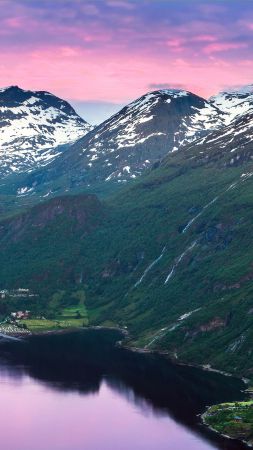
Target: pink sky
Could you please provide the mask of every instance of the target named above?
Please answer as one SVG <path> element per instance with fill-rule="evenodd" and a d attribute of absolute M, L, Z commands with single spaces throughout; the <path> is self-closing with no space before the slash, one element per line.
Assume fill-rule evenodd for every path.
<path fill-rule="evenodd" d="M 53 2 L 46 0 L 2 0 L 0 24 L 0 45 L 1 49 L 0 76 L 0 86 L 15 84 L 27 89 L 46 90 L 71 101 L 80 102 L 105 102 L 123 104 L 153 89 L 170 86 L 185 88 L 206 97 L 228 86 L 248 84 L 253 82 L 253 61 L 252 57 L 253 35 L 253 9 L 247 0 L 216 1 L 156 0 L 98 0 L 90 1 L 74 0 L 70 1 L 60 0 Z"/>
<path fill-rule="evenodd" d="M 240 71 L 236 70 L 233 62 L 225 61 L 217 55 L 202 61 L 192 62 L 185 58 L 176 57 L 173 61 L 164 59 L 162 55 L 131 55 L 125 52 L 111 54 L 110 61 L 107 55 L 97 51 L 96 54 L 88 50 L 75 48 L 70 49 L 63 46 L 35 51 L 28 51 L 24 54 L 1 55 L 1 85 L 18 84 L 27 89 L 45 89 L 57 94 L 62 97 L 78 100 L 97 100 L 115 102 L 124 102 L 141 95 L 149 90 L 166 86 L 166 80 L 172 80 L 168 86 L 183 87 L 204 96 L 209 96 L 225 86 L 248 83 L 253 79 L 253 63 L 247 59 L 240 62 Z M 12 69 L 15 63 L 15 70 Z"/>

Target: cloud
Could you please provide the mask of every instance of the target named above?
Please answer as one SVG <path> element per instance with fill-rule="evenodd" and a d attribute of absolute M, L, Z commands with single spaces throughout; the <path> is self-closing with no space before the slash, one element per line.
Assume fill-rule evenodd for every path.
<path fill-rule="evenodd" d="M 60 52 L 62 56 L 67 58 L 76 57 L 80 56 L 80 54 L 79 50 L 73 47 L 64 46 L 66 47 L 59 48 Z"/>
<path fill-rule="evenodd" d="M 119 8 L 127 10 L 131 10 L 135 9 L 135 5 L 131 2 L 122 0 L 109 0 L 106 2 L 107 6 L 114 8 Z"/>
<path fill-rule="evenodd" d="M 22 18 L 20 17 L 10 17 L 5 19 L 5 24 L 6 28 L 14 29 L 18 29 L 23 27 L 24 24 Z"/>
<path fill-rule="evenodd" d="M 184 39 L 176 38 L 172 38 L 166 42 L 167 46 L 169 47 L 172 52 L 181 52 L 183 51 L 185 47 L 184 48 L 185 41 Z"/>
<path fill-rule="evenodd" d="M 230 50 L 233 50 L 244 49 L 248 47 L 248 45 L 249 44 L 241 42 L 243 43 L 222 42 L 218 42 L 216 43 L 210 44 L 205 47 L 204 46 L 203 52 L 206 54 L 210 54 L 222 52 L 226 52 Z"/>
<path fill-rule="evenodd" d="M 181 83 L 173 82 L 171 83 L 151 83 L 148 85 L 148 89 L 156 90 L 169 89 L 180 89 L 184 90 L 186 87 L 186 85 Z"/>
<path fill-rule="evenodd" d="M 217 36 L 205 34 L 201 35 L 203 34 L 197 36 L 193 36 L 191 40 L 194 42 L 213 42 L 217 41 Z"/>
<path fill-rule="evenodd" d="M 82 12 L 88 15 L 93 16 L 98 16 L 100 13 L 99 9 L 95 4 L 91 4 L 91 3 L 89 4 L 83 4 L 81 8 Z"/>

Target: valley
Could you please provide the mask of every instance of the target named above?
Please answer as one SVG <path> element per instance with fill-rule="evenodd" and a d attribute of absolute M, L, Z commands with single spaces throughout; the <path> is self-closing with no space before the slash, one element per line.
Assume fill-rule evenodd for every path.
<path fill-rule="evenodd" d="M 93 196 L 82 195 L 56 198 L 43 205 L 37 206 L 21 216 L 3 222 L 0 235 L 2 248 L 1 264 L 5 285 L 13 287 L 22 283 L 36 291 L 40 288 L 40 299 L 35 306 L 44 311 L 49 309 L 55 294 L 64 291 L 63 302 L 71 302 L 72 293 L 80 289 L 85 292 L 88 315 L 91 324 L 109 324 L 128 327 L 135 346 L 146 346 L 160 328 L 171 328 L 178 318 L 192 310 L 200 309 L 176 328 L 155 341 L 154 349 L 175 353 L 184 361 L 190 361 L 200 364 L 208 363 L 222 370 L 228 370 L 230 366 L 237 367 L 237 373 L 250 377 L 251 363 L 245 350 L 250 343 L 251 301 L 250 253 L 244 254 L 244 247 L 250 248 L 250 236 L 246 231 L 251 221 L 250 194 L 251 178 L 242 177 L 248 163 L 223 171 L 210 161 L 205 168 L 206 174 L 202 176 L 204 166 L 192 162 L 191 154 L 186 151 L 169 156 L 163 164 L 133 186 L 101 203 Z M 204 213 L 184 232 L 185 227 L 196 210 Z M 13 254 L 17 270 L 15 277 L 5 256 Z M 223 351 L 232 343 L 240 339 L 237 351 Z M 189 187 L 187 203 L 183 193 L 182 176 Z M 34 266 L 34 255 L 41 255 Z M 229 187 L 239 180 L 238 186 L 233 189 Z M 215 354 L 210 352 L 211 341 L 215 350 Z M 166 281 L 175 264 L 173 275 Z M 239 206 L 243 202 L 243 217 Z M 218 196 L 217 202 L 210 204 Z"/>
<path fill-rule="evenodd" d="M 183 91 L 160 91 L 142 97 L 68 147 L 50 163 L 43 167 L 6 177 L 0 192 L 7 206 L 3 208 L 0 224 L 0 287 L 2 294 L 0 301 L 0 332 L 12 336 L 39 334 L 91 327 L 101 327 L 128 330 L 122 346 L 148 353 L 158 352 L 179 364 L 192 365 L 228 373 L 252 383 L 253 377 L 253 314 L 252 291 L 253 267 L 252 216 L 253 148 L 250 136 L 252 132 L 253 100 L 251 92 L 237 95 L 245 106 L 237 113 L 227 113 L 212 101 L 203 104 L 201 99 Z M 198 120 L 189 113 L 195 110 L 194 102 L 209 113 L 205 129 L 201 132 L 203 111 L 197 113 Z M 164 131 L 173 114 L 172 103 L 178 113 L 176 126 L 164 138 Z M 130 142 L 130 131 L 123 146 L 123 132 L 131 123 L 140 141 Z M 177 148 L 169 147 L 170 138 L 180 129 L 184 131 Z M 25 296 L 9 295 L 20 290 L 34 294 Z M 156 128 L 160 140 L 150 138 Z M 232 104 L 239 110 L 233 94 Z M 89 167 L 91 153 L 96 156 Z M 197 123 L 193 137 L 191 126 Z M 133 157 L 134 165 L 128 161 Z"/>
<path fill-rule="evenodd" d="M 176 0 L 2 0 L 0 12 L 0 327 L 0 433 L 2 450 L 245 450 L 253 447 L 253 60 L 253 3 L 247 0 L 208 0 L 202 1 Z"/>

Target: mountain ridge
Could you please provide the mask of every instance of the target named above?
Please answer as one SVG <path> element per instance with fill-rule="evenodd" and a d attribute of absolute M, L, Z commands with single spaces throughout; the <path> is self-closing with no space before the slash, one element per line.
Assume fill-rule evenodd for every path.
<path fill-rule="evenodd" d="M 219 108 L 227 116 L 225 121 L 228 126 L 232 121 L 242 115 L 249 113 L 253 111 L 253 85 L 247 85 L 241 87 L 228 89 L 217 94 L 209 98 L 210 103 Z"/>
<path fill-rule="evenodd" d="M 1 162 L 0 172 L 3 177 L 12 173 L 30 171 L 47 164 L 52 160 L 61 154 L 64 150 L 64 146 L 68 145 L 90 131 L 92 127 L 75 113 L 74 109 L 65 101 L 46 91 L 36 91 L 24 90 L 15 85 L 9 87 L 0 89 L 0 164 Z"/>
<path fill-rule="evenodd" d="M 184 144 L 191 142 L 198 137 L 204 136 L 214 129 L 220 129 L 223 125 L 223 113 L 219 111 L 217 107 L 210 104 L 205 100 L 187 91 L 179 90 L 161 90 L 148 93 L 126 106 L 67 149 L 63 156 L 47 166 L 47 171 L 40 170 L 28 177 L 26 186 L 22 186 L 18 188 L 31 188 L 35 185 L 38 190 L 44 185 L 47 190 L 44 195 L 53 190 L 52 185 L 58 184 L 58 188 L 62 193 L 65 186 L 68 190 L 79 186 L 88 189 L 99 184 L 105 186 L 109 184 L 113 185 L 122 184 L 136 178 L 171 151 L 176 151 Z M 63 184 L 60 178 L 64 179 Z"/>
<path fill-rule="evenodd" d="M 31 173 L 18 185 L 17 190 L 19 195 L 37 194 L 43 197 L 47 196 L 58 195 L 76 190 L 85 189 L 92 192 L 106 192 L 137 178 L 144 172 L 150 169 L 171 151 L 177 151 L 191 143 L 201 139 L 206 139 L 209 134 L 223 130 L 224 134 L 229 133 L 229 129 L 235 128 L 234 123 L 244 116 L 251 113 L 253 104 L 252 85 L 239 91 L 223 92 L 206 100 L 188 91 L 177 89 L 166 89 L 150 92 L 135 100 L 81 138 L 67 149 L 60 157 L 47 166 L 47 170 L 42 169 Z"/>

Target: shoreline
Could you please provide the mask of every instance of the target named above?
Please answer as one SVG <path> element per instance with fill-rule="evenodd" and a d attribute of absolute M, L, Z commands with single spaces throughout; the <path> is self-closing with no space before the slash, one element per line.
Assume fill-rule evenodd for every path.
<path fill-rule="evenodd" d="M 129 335 L 129 333 L 126 329 L 117 327 L 101 326 L 97 326 L 93 325 L 95 326 L 76 327 L 72 327 L 55 329 L 50 330 L 38 331 L 22 330 L 9 333 L 0 333 L 0 337 L 8 339 L 9 338 L 22 338 L 20 337 L 26 338 L 36 336 L 38 336 L 55 335 L 68 333 L 81 331 L 96 330 L 113 330 L 117 331 L 121 333 L 125 336 Z"/>
<path fill-rule="evenodd" d="M 223 371 L 218 369 L 212 368 L 209 364 L 201 365 L 190 363 L 186 363 L 175 358 L 171 357 L 169 352 L 167 352 L 156 350 L 151 350 L 144 348 L 132 347 L 128 345 L 124 346 L 122 346 L 130 351 L 134 351 L 139 353 L 156 354 L 164 357 L 168 359 L 173 363 L 179 366 L 185 366 L 199 369 L 204 371 L 217 373 L 227 377 L 232 377 L 236 379 L 240 380 L 244 383 L 245 387 L 249 384 L 250 380 L 249 380 L 244 377 L 237 376 L 231 373 Z M 213 406 L 207 406 L 205 412 L 199 415 L 201 419 L 201 424 L 207 428 L 211 431 L 224 438 L 243 443 L 248 447 L 252 449 L 253 445 L 242 439 L 236 439 L 228 435 L 223 434 L 216 430 L 211 426 L 206 423 L 205 417 L 207 417 L 208 410 Z M 244 393 L 250 395 L 250 392 L 247 392 L 247 388 L 245 388 Z"/>
<path fill-rule="evenodd" d="M 217 373 L 227 377 L 232 377 L 241 380 L 246 386 L 251 381 L 244 377 L 235 375 L 235 374 L 211 367 L 211 365 L 207 364 L 200 364 L 185 362 L 180 360 L 176 357 L 171 355 L 170 352 L 148 349 L 144 347 L 135 347 L 128 344 L 125 344 L 123 339 L 123 341 L 117 341 L 115 345 L 130 351 L 142 354 L 155 354 L 164 357 L 168 359 L 173 363 L 180 366 L 186 366 L 203 370 L 204 371 Z M 72 332 L 95 330 L 114 330 L 119 332 L 125 337 L 130 335 L 128 330 L 126 328 L 122 328 L 115 326 L 114 327 L 98 325 L 90 325 L 92 326 L 78 327 L 73 327 L 58 329 L 48 330 L 36 332 L 27 330 L 5 334 L 1 333 L 4 338 L 13 337 L 15 338 L 52 335 L 64 334 Z"/>
<path fill-rule="evenodd" d="M 203 370 L 204 371 L 217 373 L 227 377 L 232 377 L 241 380 L 247 386 L 250 380 L 242 376 L 238 376 L 232 373 L 220 370 L 212 367 L 208 364 L 200 364 L 185 362 L 180 360 L 176 357 L 171 355 L 169 351 L 163 351 L 148 349 L 144 347 L 135 347 L 128 344 L 125 344 L 123 339 L 123 341 L 118 341 L 114 344 L 129 351 L 144 354 L 154 354 L 165 357 L 165 358 L 171 360 L 169 361 L 173 363 L 180 366 L 186 366 Z M 112 330 L 120 332 L 124 337 L 130 336 L 129 332 L 126 328 L 122 328 L 115 326 L 90 325 L 92 326 L 78 327 L 72 327 L 59 329 L 55 329 L 36 332 L 27 330 L 5 334 L 1 333 L 4 338 L 13 337 L 15 338 L 52 335 L 64 334 L 72 332 L 95 330 Z"/>
<path fill-rule="evenodd" d="M 253 444 L 251 444 L 245 440 L 243 439 L 237 439 L 230 436 L 222 433 L 218 431 L 206 422 L 206 418 L 209 410 L 213 405 L 212 406 L 208 406 L 203 414 L 200 415 L 202 424 L 207 428 L 218 435 L 230 440 L 237 442 L 235 441 L 238 441 L 248 446 L 246 447 L 252 448 L 253 446 Z"/>
<path fill-rule="evenodd" d="M 94 326 L 78 327 L 50 330 L 38 332 L 34 332 L 27 330 L 20 332 L 15 332 L 6 334 L 2 333 L 3 338 L 17 339 L 26 341 L 28 339 L 34 336 L 39 336 L 58 335 L 76 332 L 94 330 L 103 330 L 108 331 L 112 330 L 120 332 L 122 335 L 122 340 L 116 342 L 115 345 L 126 350 L 142 354 L 152 354 L 164 357 L 169 360 L 172 364 L 194 368 L 204 371 L 217 373 L 223 376 L 230 377 L 240 380 L 247 386 L 250 380 L 247 379 L 228 372 L 213 368 L 208 364 L 202 365 L 191 363 L 187 363 L 179 360 L 168 352 L 156 350 L 151 350 L 144 347 L 135 347 L 124 343 L 124 339 L 129 335 L 129 331 L 125 328 L 121 328 L 116 326 L 112 327 L 108 326 L 92 325 Z M 203 413 L 199 415 L 202 424 L 210 430 L 223 437 L 228 439 L 242 442 L 250 448 L 252 449 L 253 445 L 242 439 L 235 439 L 228 435 L 223 434 L 216 430 L 205 421 L 208 411 L 213 405 L 205 407 L 207 408 Z M 246 387 L 243 392 L 247 393 Z"/>
<path fill-rule="evenodd" d="M 163 356 L 168 359 L 173 363 L 180 366 L 186 366 L 203 370 L 204 371 L 217 373 L 227 377 L 232 377 L 241 380 L 246 386 L 251 381 L 247 379 L 247 378 L 235 375 L 235 374 L 224 371 L 214 368 L 207 364 L 202 365 L 194 363 L 190 363 L 182 361 L 174 357 L 170 354 L 170 352 L 155 350 L 145 349 L 147 348 L 132 347 L 128 345 L 123 345 L 121 344 L 122 347 L 130 351 L 135 351 L 133 352 L 139 353 L 156 354 L 162 356 Z"/>

